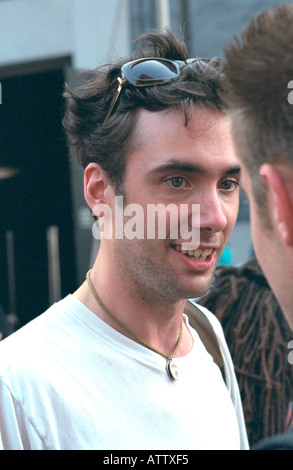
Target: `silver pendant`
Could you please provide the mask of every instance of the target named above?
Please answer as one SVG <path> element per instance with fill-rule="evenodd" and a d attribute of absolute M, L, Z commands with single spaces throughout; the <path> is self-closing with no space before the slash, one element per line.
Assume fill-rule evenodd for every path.
<path fill-rule="evenodd" d="M 178 380 L 179 376 L 177 365 L 172 361 L 172 358 L 168 358 L 167 361 L 167 371 L 170 377 L 175 380 Z"/>

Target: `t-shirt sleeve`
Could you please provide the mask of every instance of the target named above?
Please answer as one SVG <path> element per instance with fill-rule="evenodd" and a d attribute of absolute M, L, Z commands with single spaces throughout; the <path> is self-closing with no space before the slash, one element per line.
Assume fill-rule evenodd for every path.
<path fill-rule="evenodd" d="M 3 380 L 0 380 L 0 450 L 25 450 L 34 449 L 39 450 L 43 449 L 42 442 L 34 427 L 27 417 L 22 407 L 15 399 L 7 386 Z"/>

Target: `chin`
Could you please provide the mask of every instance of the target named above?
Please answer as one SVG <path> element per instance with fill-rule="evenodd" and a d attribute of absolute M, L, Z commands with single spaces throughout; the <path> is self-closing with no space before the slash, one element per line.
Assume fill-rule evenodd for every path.
<path fill-rule="evenodd" d="M 186 299 L 190 299 L 199 298 L 206 294 L 208 291 L 211 285 L 211 282 L 209 282 L 202 285 L 202 286 L 198 284 L 193 287 L 194 288 L 186 289 L 185 287 L 184 298 Z"/>

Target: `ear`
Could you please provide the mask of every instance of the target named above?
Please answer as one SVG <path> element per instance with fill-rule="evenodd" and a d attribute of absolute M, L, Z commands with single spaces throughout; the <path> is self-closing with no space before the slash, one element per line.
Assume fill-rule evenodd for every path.
<path fill-rule="evenodd" d="M 108 178 L 106 174 L 99 164 L 95 163 L 91 163 L 85 168 L 84 175 L 84 195 L 89 208 L 93 211 L 96 216 L 100 216 L 93 209 L 99 205 L 108 204 L 109 202 L 109 193 L 112 189 Z"/>
<path fill-rule="evenodd" d="M 266 181 L 273 205 L 271 209 L 273 212 L 274 222 L 284 243 L 288 246 L 293 246 L 293 170 L 288 165 L 278 164 L 270 164 L 266 163 L 261 166 L 260 171 L 260 176 Z"/>

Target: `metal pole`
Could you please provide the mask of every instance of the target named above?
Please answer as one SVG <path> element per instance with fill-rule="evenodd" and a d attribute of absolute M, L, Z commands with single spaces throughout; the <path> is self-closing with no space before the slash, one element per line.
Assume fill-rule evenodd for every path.
<path fill-rule="evenodd" d="M 48 264 L 49 286 L 49 300 L 51 305 L 61 299 L 61 283 L 60 268 L 59 245 L 59 230 L 57 226 L 50 226 L 47 230 L 47 236 L 48 258 Z"/>
<path fill-rule="evenodd" d="M 162 30 L 166 28 L 170 27 L 170 11 L 169 0 L 156 0 L 156 6 L 157 22 L 157 26 L 158 30 Z"/>

